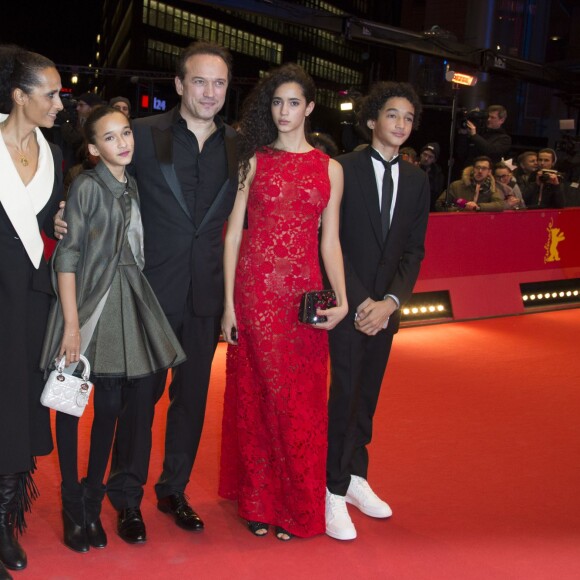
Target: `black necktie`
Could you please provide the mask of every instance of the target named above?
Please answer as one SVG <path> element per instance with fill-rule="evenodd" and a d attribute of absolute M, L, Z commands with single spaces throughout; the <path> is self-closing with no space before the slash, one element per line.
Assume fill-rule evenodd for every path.
<path fill-rule="evenodd" d="M 391 166 L 399 162 L 399 155 L 390 161 L 385 161 L 379 153 L 375 149 L 371 147 L 370 150 L 372 158 L 379 160 L 384 165 L 385 171 L 383 178 L 381 198 L 381 227 L 383 239 L 386 239 L 390 224 L 390 213 L 393 196 L 393 181 L 391 171 Z"/>

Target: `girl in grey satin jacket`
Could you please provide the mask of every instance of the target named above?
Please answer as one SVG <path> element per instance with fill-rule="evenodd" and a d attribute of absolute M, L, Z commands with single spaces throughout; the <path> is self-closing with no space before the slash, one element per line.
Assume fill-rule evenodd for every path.
<path fill-rule="evenodd" d="M 136 181 L 124 171 L 132 158 L 134 143 L 129 120 L 115 108 L 101 107 L 91 113 L 84 127 L 90 153 L 101 158 L 96 167 L 78 176 L 71 186 L 65 210 L 68 232 L 58 245 L 52 258 L 52 278 L 58 298 L 52 308 L 45 340 L 41 364 L 48 373 L 56 360 L 66 357 L 67 372 L 73 373 L 82 353 L 91 363 L 91 379 L 94 383 L 94 414 L 87 476 L 79 482 L 77 459 L 78 417 L 56 412 L 57 443 L 62 481 L 64 540 L 68 548 L 84 553 L 91 547 L 104 547 L 108 541 L 100 520 L 100 510 L 105 491 L 103 481 L 122 402 L 123 388 L 139 388 L 139 380 L 156 372 L 179 364 L 185 360 L 185 355 L 143 273 L 143 236 Z"/>

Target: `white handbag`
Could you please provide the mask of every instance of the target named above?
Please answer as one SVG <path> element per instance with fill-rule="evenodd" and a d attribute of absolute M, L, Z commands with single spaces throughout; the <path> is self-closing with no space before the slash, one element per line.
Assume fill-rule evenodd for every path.
<path fill-rule="evenodd" d="M 43 390 L 40 401 L 45 406 L 61 412 L 80 417 L 83 413 L 88 402 L 93 385 L 89 380 L 90 372 L 90 363 L 82 354 L 79 361 L 83 363 L 83 372 L 81 378 L 71 375 L 63 373 L 66 358 L 64 355 L 57 365 L 55 370 L 51 372 Z"/>

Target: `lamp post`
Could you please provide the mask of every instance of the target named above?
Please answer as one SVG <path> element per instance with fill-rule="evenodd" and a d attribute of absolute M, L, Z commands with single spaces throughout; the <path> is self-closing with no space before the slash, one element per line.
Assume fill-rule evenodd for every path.
<path fill-rule="evenodd" d="M 448 70 L 445 76 L 446 80 L 452 83 L 453 94 L 452 107 L 452 115 L 450 133 L 450 146 L 449 150 L 450 154 L 448 164 L 448 170 L 445 200 L 444 204 L 446 209 L 449 207 L 449 190 L 452 172 L 455 160 L 454 153 L 457 118 L 457 100 L 459 89 L 463 86 L 474 86 L 478 80 L 476 76 L 463 73 L 456 72 L 452 70 Z"/>

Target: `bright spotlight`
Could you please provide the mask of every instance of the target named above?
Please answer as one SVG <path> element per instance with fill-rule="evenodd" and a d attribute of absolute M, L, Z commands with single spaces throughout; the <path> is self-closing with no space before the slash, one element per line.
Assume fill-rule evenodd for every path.
<path fill-rule="evenodd" d="M 457 72 L 450 70 L 445 75 L 447 81 L 457 84 L 467 86 L 473 86 L 477 83 L 478 79 L 476 76 Z"/>

